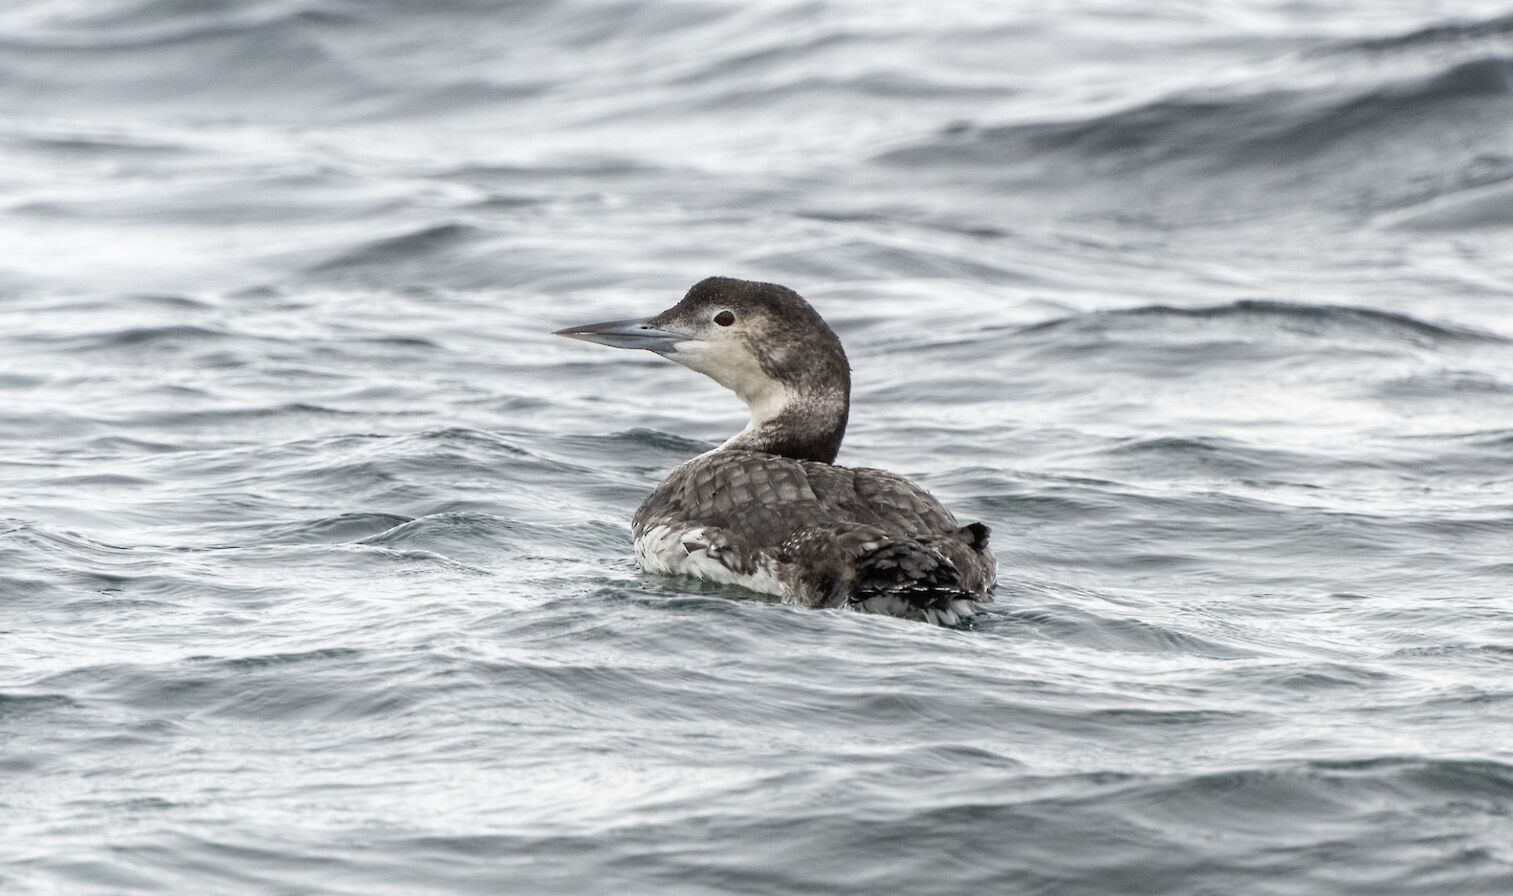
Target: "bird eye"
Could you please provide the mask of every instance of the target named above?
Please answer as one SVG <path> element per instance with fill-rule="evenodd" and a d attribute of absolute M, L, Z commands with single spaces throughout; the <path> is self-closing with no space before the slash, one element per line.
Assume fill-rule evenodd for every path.
<path fill-rule="evenodd" d="M 730 310 L 723 310 L 716 315 L 713 319 L 715 323 L 723 327 L 731 326 L 735 321 L 735 316 Z"/>

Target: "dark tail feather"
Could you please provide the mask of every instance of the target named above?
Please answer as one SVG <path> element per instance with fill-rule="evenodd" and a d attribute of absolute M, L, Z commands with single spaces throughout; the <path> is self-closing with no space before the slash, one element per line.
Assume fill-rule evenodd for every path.
<path fill-rule="evenodd" d="M 964 543 L 973 550 L 982 551 L 987 548 L 991 533 L 989 527 L 980 522 L 973 522 L 959 528 L 953 534 L 955 538 Z"/>
<path fill-rule="evenodd" d="M 806 605 L 818 607 L 843 607 L 883 614 L 952 624 L 972 615 L 987 595 L 964 579 L 953 558 L 960 554 L 964 559 L 976 559 L 974 544 L 986 542 L 987 529 L 978 523 L 933 539 L 902 538 L 867 525 L 848 525 L 802 529 L 784 543 L 778 554 L 783 563 L 788 586 Z"/>
<path fill-rule="evenodd" d="M 949 610 L 955 600 L 971 598 L 963 586 L 959 573 L 940 553 L 915 540 L 896 540 L 884 544 L 857 559 L 854 578 L 849 595 L 851 603 L 862 603 L 874 598 L 896 597 L 902 600 L 911 608 L 917 610 Z"/>

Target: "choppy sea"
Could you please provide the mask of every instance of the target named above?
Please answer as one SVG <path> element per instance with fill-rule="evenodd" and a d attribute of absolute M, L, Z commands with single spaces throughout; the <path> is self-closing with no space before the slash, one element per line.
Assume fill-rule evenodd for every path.
<path fill-rule="evenodd" d="M 1513 6 L 1476 0 L 1189 0 L 980 3 L 363 0 L 10 0 L 0 8 L 0 891 L 9 894 L 1180 894 L 1513 894 Z M 628 518 L 660 475 L 741 427 L 744 409 L 716 385 L 660 360 L 549 337 L 566 324 L 654 313 L 711 274 L 777 281 L 806 294 L 847 342 L 857 386 L 842 462 L 899 470 L 993 530 L 1001 582 L 992 612 L 962 630 L 778 605 L 735 590 L 639 574 L 629 547 Z"/>

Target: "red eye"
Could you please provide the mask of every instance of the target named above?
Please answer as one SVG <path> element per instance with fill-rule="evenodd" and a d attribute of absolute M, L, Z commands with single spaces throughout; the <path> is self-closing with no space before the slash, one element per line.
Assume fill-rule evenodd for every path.
<path fill-rule="evenodd" d="M 735 316 L 730 310 L 725 310 L 718 313 L 713 319 L 715 323 L 723 327 L 731 326 L 735 321 Z"/>

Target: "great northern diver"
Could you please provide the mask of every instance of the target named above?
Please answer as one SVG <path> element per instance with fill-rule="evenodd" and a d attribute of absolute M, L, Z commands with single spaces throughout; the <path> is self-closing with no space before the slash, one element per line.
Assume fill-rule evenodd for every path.
<path fill-rule="evenodd" d="M 775 284 L 712 276 L 694 285 L 677 305 L 651 318 L 607 322 L 563 329 L 554 334 L 620 348 L 648 349 L 705 375 L 738 394 L 751 411 L 747 428 L 717 448 L 688 461 L 672 471 L 639 507 L 632 524 L 637 562 L 647 572 L 690 575 L 778 596 L 788 603 L 812 607 L 841 607 L 951 625 L 973 615 L 996 583 L 996 565 L 988 546 L 989 529 L 979 522 L 962 526 L 937 499 L 901 476 L 881 470 L 834 465 L 849 415 L 850 367 L 840 340 L 815 310 L 796 292 Z"/>

